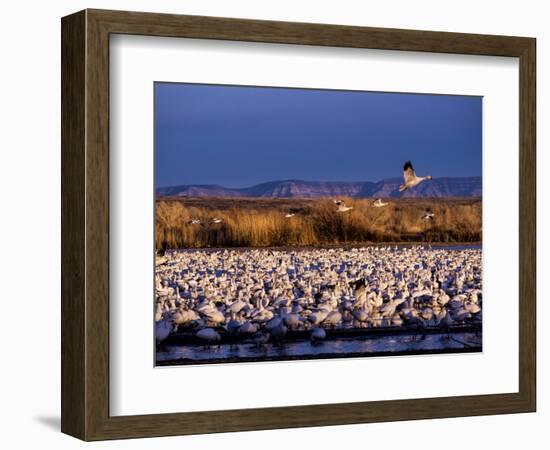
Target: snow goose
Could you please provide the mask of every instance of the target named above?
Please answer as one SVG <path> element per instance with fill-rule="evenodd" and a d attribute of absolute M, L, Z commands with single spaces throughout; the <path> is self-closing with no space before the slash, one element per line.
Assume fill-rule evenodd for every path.
<path fill-rule="evenodd" d="M 362 308 L 366 304 L 367 298 L 367 293 L 365 281 L 364 279 L 360 279 L 350 283 L 350 285 L 354 291 L 355 300 L 353 304 L 353 308 Z"/>
<path fill-rule="evenodd" d="M 248 321 L 245 321 L 240 327 L 238 330 L 238 334 L 245 335 L 256 333 L 258 329 L 256 325 Z"/>
<path fill-rule="evenodd" d="M 342 200 L 334 200 L 334 202 L 337 206 L 337 210 L 336 211 L 340 213 L 349 211 L 350 210 L 354 208 L 351 206 L 346 206 L 345 202 Z"/>
<path fill-rule="evenodd" d="M 422 220 L 426 222 L 430 222 L 434 220 L 434 213 L 429 210 L 425 210 L 427 211 L 421 217 Z"/>
<path fill-rule="evenodd" d="M 330 312 L 324 309 L 320 309 L 315 312 L 309 315 L 308 314 L 307 320 L 313 325 L 318 325 L 325 320 L 329 313 Z"/>
<path fill-rule="evenodd" d="M 225 322 L 225 317 L 223 313 L 215 308 L 210 309 L 206 310 L 205 311 L 201 313 L 207 321 L 208 323 L 213 324 L 220 324 L 224 322 Z"/>
<path fill-rule="evenodd" d="M 235 313 L 239 313 L 246 305 L 247 304 L 243 301 L 239 299 L 229 305 L 228 308 L 229 311 Z"/>
<path fill-rule="evenodd" d="M 374 200 L 373 206 L 378 208 L 387 206 L 390 203 L 386 202 L 382 202 L 384 201 L 380 198 L 378 198 L 375 202 Z"/>
<path fill-rule="evenodd" d="M 301 318 L 298 314 L 292 313 L 284 315 L 284 321 L 286 325 L 290 330 L 294 330 L 299 328 L 302 324 L 302 322 Z"/>
<path fill-rule="evenodd" d="M 454 320 L 458 322 L 464 322 L 472 317 L 471 313 L 466 309 L 466 308 L 462 307 L 456 310 L 453 310 L 452 315 Z"/>
<path fill-rule="evenodd" d="M 464 308 L 469 312 L 472 314 L 475 314 L 480 312 L 481 311 L 481 307 L 476 303 L 474 303 L 470 301 L 465 301 L 464 304 Z"/>
<path fill-rule="evenodd" d="M 232 312 L 230 315 L 230 319 L 225 326 L 229 334 L 237 334 L 240 329 L 242 322 L 236 318 L 235 313 Z"/>
<path fill-rule="evenodd" d="M 182 325 L 199 319 L 199 315 L 194 311 L 181 308 L 173 312 L 172 319 L 176 325 Z"/>
<path fill-rule="evenodd" d="M 311 329 L 310 339 L 313 343 L 317 343 L 323 341 L 326 337 L 326 331 L 322 328 L 320 327 L 316 327 Z"/>
<path fill-rule="evenodd" d="M 283 323 L 283 319 L 280 317 L 275 317 L 270 320 L 264 325 L 265 329 L 270 332 L 272 330 L 278 327 Z"/>
<path fill-rule="evenodd" d="M 203 328 L 196 333 L 196 337 L 200 339 L 209 343 L 219 342 L 221 341 L 221 337 L 219 333 L 213 329 L 211 328 Z"/>
<path fill-rule="evenodd" d="M 338 311 L 331 311 L 323 322 L 323 324 L 330 326 L 335 327 L 341 323 L 342 319 L 342 314 Z"/>
<path fill-rule="evenodd" d="M 174 330 L 174 323 L 172 317 L 168 317 L 156 322 L 155 333 L 156 343 L 160 343 L 166 339 Z"/>
<path fill-rule="evenodd" d="M 421 177 L 417 176 L 415 172 L 411 162 L 407 161 L 404 165 L 404 184 L 399 186 L 399 192 L 402 192 L 408 189 L 416 186 L 422 182 L 426 180 L 431 180 L 432 178 L 430 175 Z"/>
<path fill-rule="evenodd" d="M 353 317 L 359 322 L 366 322 L 368 319 L 368 314 L 366 310 L 361 308 L 354 308 L 352 312 Z"/>

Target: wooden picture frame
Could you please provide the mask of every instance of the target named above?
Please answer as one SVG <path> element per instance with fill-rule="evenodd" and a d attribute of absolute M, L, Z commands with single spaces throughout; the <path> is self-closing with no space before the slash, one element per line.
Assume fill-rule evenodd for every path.
<path fill-rule="evenodd" d="M 532 38 L 281 22 L 99 10 L 86 10 L 62 18 L 62 365 L 62 432 L 86 440 L 129 438 L 316 426 L 526 412 L 536 411 L 536 186 L 535 64 L 536 40 Z M 375 49 L 515 57 L 519 58 L 520 99 L 519 104 L 520 129 L 519 150 L 520 166 L 519 213 L 519 391 L 515 393 L 281 407 L 253 409 L 130 416 L 109 416 L 109 36 L 116 33 L 141 35 Z"/>

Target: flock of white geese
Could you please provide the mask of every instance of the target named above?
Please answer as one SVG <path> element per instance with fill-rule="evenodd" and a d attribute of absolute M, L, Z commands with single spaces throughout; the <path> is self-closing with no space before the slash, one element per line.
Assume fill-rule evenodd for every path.
<path fill-rule="evenodd" d="M 371 247 L 347 249 L 305 249 L 294 251 L 283 251 L 263 249 L 231 250 L 170 250 L 156 262 L 156 339 L 159 344 L 176 330 L 187 331 L 206 344 L 220 343 L 224 334 L 241 336 L 243 341 L 258 345 L 283 340 L 290 330 L 302 330 L 308 332 L 313 343 L 325 339 L 327 329 L 351 329 L 385 327 L 405 327 L 412 330 L 437 327 L 444 331 L 456 325 L 481 322 L 482 290 L 482 265 L 480 249 L 449 250 L 415 247 Z"/>
<path fill-rule="evenodd" d="M 384 327 L 405 327 L 415 330 L 436 327 L 444 331 L 455 325 L 481 321 L 481 288 L 482 278 L 481 249 L 450 250 L 416 247 L 376 247 L 345 249 L 305 249 L 297 251 L 283 251 L 260 249 L 238 250 L 164 250 L 156 262 L 156 342 L 161 343 L 177 329 L 194 333 L 197 339 L 208 344 L 221 342 L 223 334 L 240 336 L 246 341 L 260 346 L 270 341 L 281 341 L 289 331 L 308 331 L 312 343 L 326 339 L 326 329 L 354 329 Z M 432 176 L 418 177 L 409 161 L 404 164 L 404 184 L 399 187 L 400 193 L 415 186 Z M 334 200 L 338 214 L 353 209 L 341 200 Z M 420 219 L 427 221 L 434 220 L 434 214 L 428 211 Z M 378 198 L 372 206 L 380 208 L 389 204 Z M 203 225 L 199 219 L 190 219 L 189 225 Z M 223 220 L 213 217 L 211 224 L 219 224 Z M 296 213 L 289 213 L 284 216 L 290 220 Z"/>

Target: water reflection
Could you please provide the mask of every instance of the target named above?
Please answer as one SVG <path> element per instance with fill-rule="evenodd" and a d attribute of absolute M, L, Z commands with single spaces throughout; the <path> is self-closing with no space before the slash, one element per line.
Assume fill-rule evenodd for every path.
<path fill-rule="evenodd" d="M 313 344 L 308 341 L 289 342 L 282 344 L 269 343 L 260 347 L 252 344 L 225 344 L 217 346 L 183 345 L 168 345 L 161 347 L 157 353 L 157 362 L 162 364 L 169 362 L 173 364 L 195 364 L 203 362 L 228 362 L 245 361 L 297 359 L 302 358 L 344 357 L 349 356 L 359 357 L 409 353 L 416 354 L 463 350 L 464 351 L 481 351 L 481 338 L 474 333 L 454 333 L 450 338 L 446 335 L 440 334 L 431 334 L 424 337 L 416 335 L 382 336 L 363 338 L 344 338 L 327 341 L 317 344 Z"/>

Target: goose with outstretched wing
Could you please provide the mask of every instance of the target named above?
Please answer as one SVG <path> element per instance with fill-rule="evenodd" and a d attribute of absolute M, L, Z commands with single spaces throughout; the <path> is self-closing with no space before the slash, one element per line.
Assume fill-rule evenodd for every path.
<path fill-rule="evenodd" d="M 421 177 L 417 176 L 413 167 L 411 161 L 407 161 L 404 165 L 404 184 L 399 186 L 399 192 L 402 192 L 408 189 L 416 186 L 422 182 L 426 180 L 430 180 L 433 178 L 430 175 Z"/>
<path fill-rule="evenodd" d="M 373 206 L 378 208 L 383 207 L 388 205 L 390 203 L 385 202 L 380 198 L 377 199 L 377 200 L 373 202 Z"/>
<path fill-rule="evenodd" d="M 337 206 L 337 210 L 336 211 L 340 213 L 346 212 L 354 208 L 352 207 L 354 206 L 346 206 L 345 202 L 342 200 L 334 200 L 334 202 Z"/>
<path fill-rule="evenodd" d="M 427 211 L 422 216 L 421 218 L 423 221 L 430 222 L 434 220 L 434 213 L 429 210 L 425 210 Z"/>

